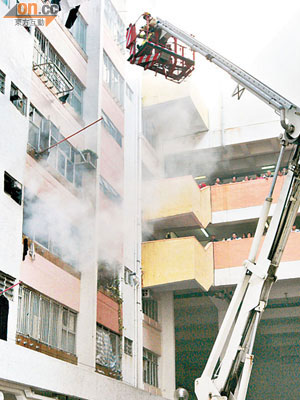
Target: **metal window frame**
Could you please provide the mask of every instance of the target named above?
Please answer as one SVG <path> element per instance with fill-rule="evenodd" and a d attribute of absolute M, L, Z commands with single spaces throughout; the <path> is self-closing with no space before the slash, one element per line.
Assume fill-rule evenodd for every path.
<path fill-rule="evenodd" d="M 104 13 L 105 19 L 108 26 L 110 30 L 114 40 L 117 44 L 123 54 L 125 54 L 125 43 L 124 39 L 125 35 L 125 25 L 116 9 L 110 0 L 105 0 Z"/>
<path fill-rule="evenodd" d="M 19 294 L 17 332 L 23 335 L 25 335 L 46 344 L 51 347 L 65 351 L 71 354 L 76 354 L 76 342 L 77 336 L 76 332 L 77 328 L 77 313 L 65 306 L 45 296 L 22 285 L 19 286 Z M 33 294 L 38 297 L 39 304 L 38 333 L 37 337 L 33 337 L 32 329 L 33 323 L 32 319 L 33 315 L 32 310 L 32 302 Z M 49 301 L 49 319 L 47 335 L 47 340 L 42 340 L 42 331 L 43 327 L 42 322 L 42 301 Z M 57 347 L 50 343 L 53 329 L 53 322 L 52 313 L 54 303 L 58 307 L 59 311 L 58 316 L 58 320 L 56 332 L 57 332 Z M 75 337 L 74 352 L 64 350 L 62 347 L 62 331 L 66 329 L 67 346 L 69 349 L 68 342 L 68 332 L 72 333 Z M 68 328 L 63 327 L 62 315 L 65 309 L 68 313 L 68 319 L 69 317 L 69 313 L 73 314 L 75 318 L 75 330 L 73 331 Z M 25 293 L 28 293 L 28 305 L 25 310 Z M 24 327 L 24 321 L 25 323 L 25 330 Z"/>
<path fill-rule="evenodd" d="M 116 350 L 115 354 L 112 355 L 116 357 L 116 368 L 112 368 L 107 365 L 105 365 L 98 363 L 98 364 L 110 369 L 115 372 L 121 372 L 122 355 L 121 352 L 121 338 L 118 334 L 103 326 L 104 325 L 97 324 L 96 331 L 96 336 L 99 335 L 99 332 L 104 332 L 104 333 L 109 335 L 109 338 L 113 337 L 116 338 Z M 98 350 L 99 345 L 96 339 L 96 364 L 97 362 L 97 356 L 99 353 L 99 348 Z M 111 345 L 111 340 L 110 343 Z"/>
<path fill-rule="evenodd" d="M 133 355 L 133 340 L 130 339 L 126 337 L 124 337 L 124 353 L 132 357 Z"/>
<path fill-rule="evenodd" d="M 10 96 L 10 100 L 11 102 L 17 109 L 22 115 L 26 117 L 27 113 L 27 103 L 28 99 L 27 98 L 21 90 L 12 82 L 11 81 Z M 17 92 L 16 91 L 21 94 L 21 97 L 17 99 L 13 100 L 11 100 L 11 98 L 13 94 L 13 92 Z M 19 100 L 23 102 L 23 104 L 20 108 L 18 104 Z"/>
<path fill-rule="evenodd" d="M 111 120 L 105 113 L 102 109 L 103 123 L 104 127 L 108 132 L 114 139 L 119 145 L 121 148 L 123 144 L 123 137 L 119 130 L 116 127 Z"/>
<path fill-rule="evenodd" d="M 6 75 L 1 69 L 0 72 L 0 93 L 6 94 L 5 93 L 5 81 Z"/>
<path fill-rule="evenodd" d="M 158 301 L 155 299 L 151 299 L 143 298 L 142 301 L 142 305 L 143 313 L 155 321 L 158 322 Z"/>
<path fill-rule="evenodd" d="M 158 360 L 159 356 L 156 354 L 145 348 L 143 348 L 143 378 L 144 382 L 150 385 L 155 387 L 159 387 L 158 374 Z"/>
<path fill-rule="evenodd" d="M 124 106 L 124 92 L 125 80 L 117 69 L 108 55 L 104 50 L 103 53 L 104 66 L 103 71 L 103 79 L 110 91 L 112 96 L 115 100 L 121 107 L 123 110 Z"/>

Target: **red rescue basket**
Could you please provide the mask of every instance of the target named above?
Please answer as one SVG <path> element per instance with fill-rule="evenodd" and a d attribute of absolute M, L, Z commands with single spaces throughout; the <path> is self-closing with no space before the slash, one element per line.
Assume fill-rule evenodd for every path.
<path fill-rule="evenodd" d="M 185 57 L 185 52 L 189 50 L 184 46 L 178 43 L 177 38 L 159 28 L 151 27 L 149 25 L 149 19 L 147 19 L 147 25 L 140 30 L 138 35 L 137 33 L 135 24 L 130 24 L 127 29 L 126 38 L 126 48 L 129 49 L 130 55 L 128 60 L 131 64 L 135 64 L 144 68 L 144 70 L 151 70 L 157 73 L 164 75 L 166 79 L 179 83 L 183 81 L 194 70 L 195 62 L 195 54 L 192 50 L 192 59 Z"/>

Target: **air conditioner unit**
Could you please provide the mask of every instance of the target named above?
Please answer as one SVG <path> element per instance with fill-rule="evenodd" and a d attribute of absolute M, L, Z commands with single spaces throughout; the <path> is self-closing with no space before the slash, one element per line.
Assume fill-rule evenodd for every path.
<path fill-rule="evenodd" d="M 75 156 L 75 160 L 76 166 L 82 166 L 88 169 L 93 170 L 91 169 L 96 169 L 97 163 L 97 158 L 98 158 L 97 154 L 90 150 L 84 150 L 80 153 L 77 153 Z"/>
<path fill-rule="evenodd" d="M 152 293 L 150 289 L 142 289 L 142 297 L 146 299 L 147 297 L 148 299 L 152 298 Z"/>

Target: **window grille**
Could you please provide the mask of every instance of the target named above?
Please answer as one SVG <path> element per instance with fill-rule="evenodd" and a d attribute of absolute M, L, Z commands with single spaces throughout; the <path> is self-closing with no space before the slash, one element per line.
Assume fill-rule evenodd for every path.
<path fill-rule="evenodd" d="M 115 140 L 118 143 L 121 148 L 122 146 L 122 136 L 118 129 L 115 126 L 108 116 L 105 114 L 103 110 L 102 111 L 103 121 L 103 125 L 104 127 Z"/>
<path fill-rule="evenodd" d="M 143 378 L 144 382 L 148 384 L 153 386 L 158 387 L 158 356 L 154 353 L 144 348 L 143 351 Z"/>
<path fill-rule="evenodd" d="M 37 27 L 35 30 L 35 39 L 33 57 L 33 66 L 35 70 L 40 66 L 42 69 L 41 73 L 44 72 L 55 87 L 58 93 L 69 93 L 67 101 L 81 117 L 82 113 L 83 94 L 84 88 L 76 76 L 67 65 L 49 42 Z"/>
<path fill-rule="evenodd" d="M 4 291 L 5 290 L 14 285 L 15 281 L 15 278 L 1 271 L 0 272 L 0 292 Z M 5 292 L 5 296 L 10 300 L 13 300 L 14 294 L 14 288 L 11 288 Z"/>
<path fill-rule="evenodd" d="M 108 87 L 112 95 L 116 101 L 120 104 L 123 109 L 124 105 L 124 80 L 106 53 L 104 51 L 103 55 L 104 61 L 103 75 L 103 79 L 105 83 Z"/>
<path fill-rule="evenodd" d="M 19 291 L 18 320 L 17 327 L 17 331 L 21 334 L 25 335 L 51 346 L 65 351 L 72 354 L 76 353 L 76 345 L 75 341 L 76 337 L 76 321 L 77 317 L 76 313 L 56 302 L 38 293 L 32 291 L 25 287 L 20 286 Z"/>
<path fill-rule="evenodd" d="M 148 299 L 144 298 L 143 297 L 142 302 L 143 313 L 153 320 L 158 321 L 158 302 L 154 299 Z"/>
<path fill-rule="evenodd" d="M 4 94 L 5 90 L 5 76 L 6 76 L 0 69 L 0 92 Z"/>
<path fill-rule="evenodd" d="M 120 336 L 103 327 L 98 325 L 96 333 L 96 363 L 109 369 L 114 372 L 121 372 L 121 365 L 120 342 Z"/>
<path fill-rule="evenodd" d="M 133 341 L 132 340 L 125 337 L 124 340 L 124 353 L 130 356 L 132 356 Z"/>

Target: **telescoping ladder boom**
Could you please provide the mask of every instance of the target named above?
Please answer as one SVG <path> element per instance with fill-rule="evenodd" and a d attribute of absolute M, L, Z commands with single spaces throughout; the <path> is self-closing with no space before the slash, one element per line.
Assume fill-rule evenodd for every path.
<path fill-rule="evenodd" d="M 243 70 L 197 40 L 168 22 L 158 18 L 157 27 L 171 34 L 213 63 L 225 71 L 241 86 L 269 105 L 279 114 L 284 133 L 280 137 L 281 149 L 270 191 L 264 203 L 259 220 L 248 259 L 244 263 L 244 274 L 237 287 L 202 375 L 195 383 L 195 390 L 198 400 L 245 400 L 246 396 L 253 362 L 252 352 L 258 324 L 262 313 L 266 306 L 271 288 L 276 279 L 276 272 L 290 232 L 300 205 L 300 169 L 299 165 L 300 153 L 299 139 L 300 127 L 300 109 L 294 104 Z M 272 201 L 272 196 L 284 150 L 287 144 L 294 144 L 294 154 L 289 166 L 287 175 L 267 233 L 258 257 L 258 251 Z"/>

